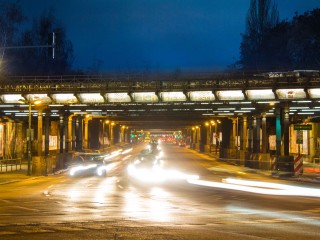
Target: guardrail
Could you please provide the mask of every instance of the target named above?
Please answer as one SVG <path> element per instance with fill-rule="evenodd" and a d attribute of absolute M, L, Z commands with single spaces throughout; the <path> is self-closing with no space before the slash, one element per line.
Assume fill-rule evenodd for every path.
<path fill-rule="evenodd" d="M 21 158 L 17 158 L 15 159 L 1 159 L 0 162 L 0 172 L 8 172 L 21 170 L 21 167 L 22 163 Z"/>

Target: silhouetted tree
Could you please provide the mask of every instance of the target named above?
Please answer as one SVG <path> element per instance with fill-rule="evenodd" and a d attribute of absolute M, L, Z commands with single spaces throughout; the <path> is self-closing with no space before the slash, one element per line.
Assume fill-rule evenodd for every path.
<path fill-rule="evenodd" d="M 320 69 L 320 8 L 309 11 L 302 15 L 297 15 L 293 18 L 290 36 L 288 40 L 288 51 L 291 57 L 294 64 L 294 68 L 309 69 Z"/>
<path fill-rule="evenodd" d="M 18 40 L 19 33 L 19 29 L 21 25 L 26 19 L 22 12 L 20 6 L 16 3 L 1 2 L 0 5 L 0 47 L 3 49 L 0 49 L 0 68 L 2 72 L 10 69 L 6 66 L 10 66 L 10 62 L 13 61 L 10 54 L 8 55 L 5 53 L 12 51 L 2 48 L 16 45 Z M 3 64 L 4 57 L 6 64 Z"/>
<path fill-rule="evenodd" d="M 278 24 L 279 20 L 279 15 L 276 4 L 271 0 L 251 0 L 249 10 L 247 14 L 246 23 L 246 30 L 242 37 L 242 42 L 240 48 L 240 63 L 244 69 L 251 70 L 256 70 L 266 67 L 263 65 L 264 51 L 262 43 L 268 30 Z"/>
<path fill-rule="evenodd" d="M 55 40 L 56 44 L 55 51 L 55 59 L 52 58 L 52 48 L 40 48 L 24 49 L 19 51 L 19 63 L 15 71 L 20 74 L 48 75 L 57 74 L 64 74 L 70 72 L 73 60 L 73 50 L 72 43 L 67 38 L 65 28 L 59 24 L 57 22 L 52 11 L 50 11 L 46 14 L 44 14 L 39 18 L 34 20 L 32 28 L 33 29 L 23 32 L 21 40 L 21 45 L 29 45 L 34 46 L 51 45 L 52 42 L 51 37 L 53 32 L 55 32 Z"/>
<path fill-rule="evenodd" d="M 71 41 L 67 39 L 66 31 L 64 27 L 60 24 L 57 21 L 52 10 L 51 10 L 39 17 L 34 19 L 31 29 L 22 32 L 22 23 L 27 20 L 17 2 L 11 3 L 5 2 L 7 3 L 0 3 L 0 63 L 2 74 L 11 74 L 20 75 L 24 74 L 29 75 L 40 75 L 63 74 L 70 73 L 73 60 L 73 49 Z M 44 47 L 40 48 L 22 48 L 26 46 L 40 46 L 51 45 L 51 40 L 47 39 L 54 31 L 56 36 L 55 55 L 55 59 L 52 59 L 52 49 Z M 13 47 L 15 48 L 5 49 L 9 47 Z"/>

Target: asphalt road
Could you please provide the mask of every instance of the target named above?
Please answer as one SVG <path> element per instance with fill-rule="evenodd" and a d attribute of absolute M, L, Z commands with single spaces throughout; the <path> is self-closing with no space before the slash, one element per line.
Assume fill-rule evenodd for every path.
<path fill-rule="evenodd" d="M 126 164 L 122 157 L 115 162 L 114 168 L 107 177 L 87 176 L 71 178 L 67 173 L 25 180 L 0 186 L 0 239 L 105 239 L 291 239 L 320 239 L 320 197 L 270 195 L 195 184 L 191 184 L 184 180 L 166 182 L 161 184 L 144 184 L 136 181 L 132 182 L 124 181 L 122 177 Z M 256 180 L 275 183 L 280 181 L 263 176 L 252 174 L 213 160 L 205 155 L 199 154 L 191 150 L 173 145 L 163 146 L 165 169 L 175 169 L 188 174 L 198 174 L 201 180 L 220 183 L 227 177 Z M 139 149 L 130 153 L 127 159 L 136 154 Z M 317 186 L 309 186 L 317 190 Z"/>

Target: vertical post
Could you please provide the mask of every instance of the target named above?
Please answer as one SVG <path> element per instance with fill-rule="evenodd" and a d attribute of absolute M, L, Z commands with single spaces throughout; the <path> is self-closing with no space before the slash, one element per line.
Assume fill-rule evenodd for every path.
<path fill-rule="evenodd" d="M 72 150 L 72 127 L 73 127 L 72 123 L 73 115 L 69 116 L 68 117 L 68 124 L 67 128 L 68 130 L 67 139 L 67 143 L 66 150 L 67 152 Z"/>
<path fill-rule="evenodd" d="M 281 126 L 281 117 L 280 110 L 278 107 L 276 110 L 276 156 L 280 156 L 281 154 L 281 131 L 282 133 Z"/>
<path fill-rule="evenodd" d="M 31 118 L 32 120 L 31 116 L 32 112 L 31 114 L 31 103 L 29 100 L 28 116 L 28 135 L 27 133 L 28 137 L 28 164 L 27 175 L 30 176 L 31 172 L 31 160 L 32 156 L 31 149 Z"/>
<path fill-rule="evenodd" d="M 88 149 L 89 147 L 88 137 L 89 135 L 89 130 L 88 126 L 89 118 L 87 115 L 84 120 L 84 144 L 83 144 L 85 149 Z"/>
<path fill-rule="evenodd" d="M 114 127 L 113 129 L 114 125 L 114 122 L 112 122 L 109 124 L 110 130 L 109 129 L 110 137 L 110 145 L 114 145 Z"/>
<path fill-rule="evenodd" d="M 236 118 L 232 118 L 232 135 L 231 135 L 232 137 L 230 139 L 230 149 L 235 149 L 236 145 L 236 139 L 237 129 L 236 131 L 237 125 L 237 120 Z"/>
<path fill-rule="evenodd" d="M 101 142 L 102 146 L 102 149 L 104 149 L 105 145 L 104 139 L 105 137 L 105 122 L 106 121 L 102 120 L 102 144 Z"/>
<path fill-rule="evenodd" d="M 62 153 L 64 152 L 63 146 L 64 128 L 64 121 L 62 113 L 59 118 L 60 118 L 59 121 L 59 141 L 60 143 L 59 148 L 59 152 Z"/>
<path fill-rule="evenodd" d="M 283 118 L 284 123 L 283 136 L 284 156 L 289 156 L 289 123 L 289 109 L 287 105 L 284 109 L 284 120 Z"/>
<path fill-rule="evenodd" d="M 247 117 L 245 116 L 243 116 L 242 125 L 242 136 L 240 145 L 241 149 L 242 150 L 246 151 L 247 147 L 248 136 L 247 133 Z"/>
<path fill-rule="evenodd" d="M 267 137 L 266 122 L 266 115 L 264 112 L 262 115 L 262 153 L 267 153 Z"/>
<path fill-rule="evenodd" d="M 37 138 L 38 142 L 37 151 L 38 156 L 42 156 L 43 154 L 42 148 L 43 142 L 43 137 L 42 139 L 43 131 L 43 119 L 42 112 L 43 112 L 42 108 L 40 109 L 38 109 L 38 131 Z"/>
<path fill-rule="evenodd" d="M 45 174 L 47 177 L 48 173 L 48 164 L 49 148 L 49 143 L 50 121 L 50 111 L 47 107 L 45 118 L 45 149 L 44 153 L 45 157 Z M 53 166 L 50 166 L 50 170 L 51 172 L 51 167 Z"/>

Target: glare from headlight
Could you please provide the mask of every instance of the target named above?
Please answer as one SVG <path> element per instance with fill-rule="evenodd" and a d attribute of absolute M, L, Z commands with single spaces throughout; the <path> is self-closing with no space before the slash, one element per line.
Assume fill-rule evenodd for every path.
<path fill-rule="evenodd" d="M 87 165 L 83 166 L 84 165 L 76 166 L 71 168 L 69 174 L 71 175 L 69 176 L 74 176 L 77 172 L 85 170 L 92 168 L 94 168 L 98 165 L 96 164 L 89 164 L 91 165 Z"/>
<path fill-rule="evenodd" d="M 120 154 L 126 154 L 132 151 L 134 149 L 132 148 L 128 149 L 127 149 L 121 152 L 123 153 Z"/>
<path fill-rule="evenodd" d="M 101 166 L 97 168 L 97 175 L 100 176 L 102 176 L 105 172 L 106 174 L 107 169 L 106 166 Z"/>
<path fill-rule="evenodd" d="M 149 169 L 137 168 L 132 164 L 130 164 L 127 169 L 130 176 L 141 181 L 146 182 L 161 182 L 169 180 L 192 180 L 199 179 L 199 175 L 190 175 L 174 170 L 164 170 L 161 166 L 157 165 L 155 165 L 151 168 Z"/>

